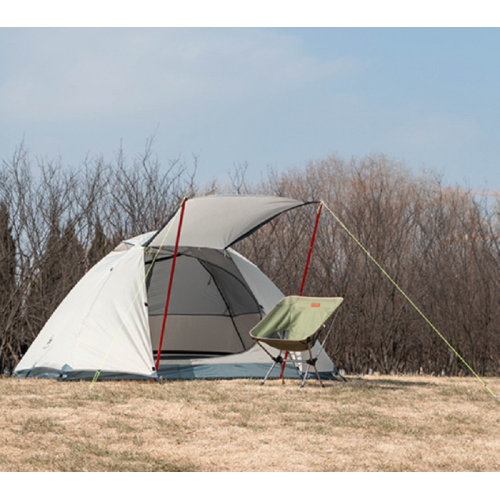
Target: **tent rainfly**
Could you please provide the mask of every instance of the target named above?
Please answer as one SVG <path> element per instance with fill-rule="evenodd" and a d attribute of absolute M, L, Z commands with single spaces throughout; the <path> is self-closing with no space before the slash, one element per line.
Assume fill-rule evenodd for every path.
<path fill-rule="evenodd" d="M 311 203 L 276 197 L 258 196 L 211 196 L 186 200 L 182 210 L 175 211 L 162 229 L 124 241 L 86 273 L 51 316 L 14 371 L 17 377 L 56 377 L 64 379 L 92 378 L 98 370 L 102 379 L 174 378 L 178 379 L 213 378 L 263 377 L 269 368 L 268 357 L 253 341 L 248 333 L 284 295 L 256 266 L 229 247 L 247 236 L 283 212 Z M 323 351 L 319 357 L 317 367 L 322 377 L 330 378 L 336 367 Z M 291 363 L 286 369 L 286 377 L 301 376 Z M 167 293 L 171 282 L 171 293 L 166 316 Z M 159 350 L 163 330 L 165 335 Z"/>

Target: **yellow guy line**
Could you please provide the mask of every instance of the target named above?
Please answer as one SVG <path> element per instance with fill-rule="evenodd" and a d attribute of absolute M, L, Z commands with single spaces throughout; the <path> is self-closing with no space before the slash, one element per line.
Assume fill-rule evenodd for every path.
<path fill-rule="evenodd" d="M 142 288 L 156 260 L 158 255 L 162 248 L 168 234 L 172 226 L 171 224 L 166 232 L 164 237 L 145 275 L 143 280 L 138 289 L 133 299 L 131 304 L 128 309 L 126 314 L 117 331 L 113 338 L 111 345 L 110 345 L 100 366 L 95 373 L 88 392 L 92 393 L 92 390 L 101 373 L 102 368 L 114 345 L 129 315 L 136 300 L 139 295 Z M 179 209 L 182 205 L 182 202 L 177 209 L 172 219 L 172 221 Z"/>
<path fill-rule="evenodd" d="M 392 278 L 382 267 L 368 251 L 335 214 L 322 200 L 321 202 L 335 219 L 372 261 L 390 281 L 403 296 L 413 307 L 439 336 L 453 352 L 490 393 L 493 397 L 498 399 L 498 397 L 471 367 L 439 331 L 399 286 Z"/>

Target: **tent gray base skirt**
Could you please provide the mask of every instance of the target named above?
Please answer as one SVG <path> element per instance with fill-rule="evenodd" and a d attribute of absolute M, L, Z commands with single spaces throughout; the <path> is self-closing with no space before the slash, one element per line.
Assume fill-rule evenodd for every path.
<path fill-rule="evenodd" d="M 173 380 L 178 379 L 236 379 L 240 378 L 259 379 L 265 376 L 270 367 L 270 363 L 255 363 L 253 364 L 221 364 L 199 365 L 178 365 L 160 366 L 158 374 L 161 378 Z M 71 370 L 65 371 L 42 367 L 38 367 L 31 370 L 23 370 L 15 373 L 16 378 L 48 378 L 64 380 L 93 380 L 96 371 L 86 370 Z M 154 380 L 154 377 L 150 377 L 139 374 L 111 372 L 102 371 L 98 380 Z M 285 369 L 284 376 L 288 379 L 297 379 L 303 376 L 290 362 Z M 332 372 L 320 372 L 321 378 L 325 380 L 338 380 Z M 280 374 L 279 365 L 268 378 L 278 378 Z M 316 379 L 316 374 L 309 374 L 310 379 Z"/>

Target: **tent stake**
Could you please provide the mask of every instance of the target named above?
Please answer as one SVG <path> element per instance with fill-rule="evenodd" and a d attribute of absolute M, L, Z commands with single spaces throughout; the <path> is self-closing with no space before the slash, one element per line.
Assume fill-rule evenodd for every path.
<path fill-rule="evenodd" d="M 172 286 L 179 243 L 185 208 L 186 198 L 184 198 L 182 204 L 179 223 L 176 240 L 171 271 L 170 276 L 164 313 L 160 337 L 155 368 L 158 374 L 158 371 L 165 328 L 170 298 Z"/>
<path fill-rule="evenodd" d="M 308 270 L 310 262 L 312 252 L 315 240 L 317 229 L 322 208 L 324 202 L 320 202 L 318 208 L 316 217 L 315 224 L 312 235 L 305 268 L 299 293 L 299 296 L 302 296 Z M 288 356 L 288 350 L 285 354 L 280 375 L 280 380 L 282 380 L 286 363 L 286 360 Z"/>

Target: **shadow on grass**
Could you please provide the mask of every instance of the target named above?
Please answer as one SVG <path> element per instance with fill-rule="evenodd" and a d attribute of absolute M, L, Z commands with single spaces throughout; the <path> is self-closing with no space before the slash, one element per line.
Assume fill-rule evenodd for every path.
<path fill-rule="evenodd" d="M 374 389 L 378 388 L 386 390 L 395 390 L 414 387 L 432 387 L 436 385 L 436 382 L 427 380 L 418 381 L 412 380 L 407 380 L 398 377 L 394 378 L 368 378 L 352 376 L 353 377 L 345 377 L 345 381 L 326 380 L 322 379 L 323 384 L 325 388 L 334 389 L 342 389 L 369 388 Z M 306 384 L 300 390 L 307 392 L 307 390 L 321 389 L 321 386 L 316 378 L 312 378 L 307 380 Z M 301 381 L 297 379 L 286 379 L 286 386 L 295 385 L 300 389 Z M 276 384 L 277 381 L 270 378 L 267 385 Z"/>
<path fill-rule="evenodd" d="M 393 379 L 366 379 L 361 377 L 359 378 L 347 378 L 347 382 L 343 384 L 353 386 L 375 387 L 382 388 L 380 389 L 396 390 L 400 388 L 411 387 L 430 387 L 436 385 L 433 381 L 418 381 L 399 379 L 401 378 Z"/>

